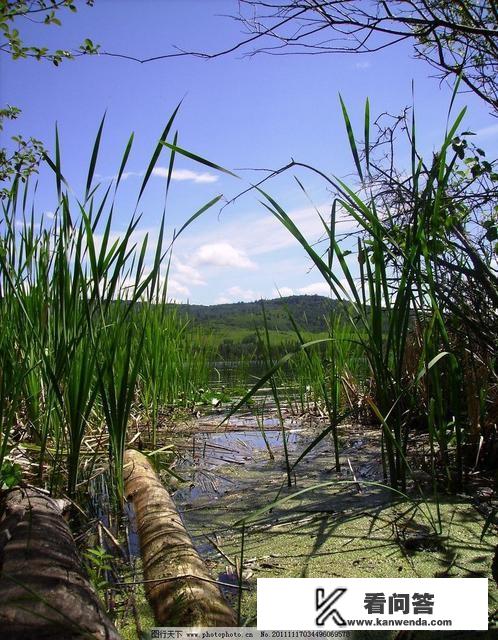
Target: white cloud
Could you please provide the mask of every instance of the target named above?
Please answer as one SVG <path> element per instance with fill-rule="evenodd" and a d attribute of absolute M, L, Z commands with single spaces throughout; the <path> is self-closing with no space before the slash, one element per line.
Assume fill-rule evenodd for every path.
<path fill-rule="evenodd" d="M 237 238 L 237 249 L 249 257 L 266 254 L 293 247 L 298 247 L 299 243 L 285 227 L 270 212 L 262 214 L 252 214 L 241 217 L 232 215 L 230 220 L 223 216 L 220 224 L 212 225 L 209 231 L 202 233 L 201 240 L 199 234 L 192 236 L 184 235 L 180 243 L 184 247 L 188 247 L 188 253 L 195 252 L 194 239 L 196 244 L 213 244 L 226 243 L 231 244 L 233 238 Z M 289 215 L 305 237 L 312 243 L 325 234 L 322 223 L 313 206 L 289 211 Z M 351 218 L 343 213 L 337 213 L 337 232 L 341 233 L 355 229 L 358 225 Z M 318 209 L 326 221 L 330 215 L 330 205 L 319 205 Z"/>
<path fill-rule="evenodd" d="M 294 291 L 292 288 L 283 286 L 285 287 L 278 287 L 272 290 L 272 297 L 286 297 L 294 295 Z"/>
<path fill-rule="evenodd" d="M 483 137 L 490 137 L 494 136 L 498 134 L 498 124 L 495 124 L 490 126 L 479 129 L 475 132 L 476 136 Z"/>
<path fill-rule="evenodd" d="M 15 221 L 15 226 L 19 229 L 25 229 L 25 225 L 28 229 L 30 229 L 32 224 L 30 219 L 24 220 L 19 220 L 19 219 Z M 40 229 L 42 223 L 38 222 L 34 222 L 33 224 L 33 228 L 36 229 Z"/>
<path fill-rule="evenodd" d="M 140 177 L 144 175 L 144 172 L 137 172 L 130 171 L 126 172 L 123 172 L 121 176 L 121 180 L 126 180 L 131 177 Z M 117 175 L 113 177 L 117 180 Z"/>
<path fill-rule="evenodd" d="M 199 247 L 193 259 L 194 265 L 208 265 L 226 267 L 230 267 L 246 269 L 256 269 L 255 263 L 249 259 L 245 252 L 234 247 L 227 242 L 218 242 L 220 243 L 204 244 Z"/>
<path fill-rule="evenodd" d="M 272 297 L 278 297 L 279 293 L 283 297 L 302 294 L 303 295 L 319 295 L 336 298 L 335 295 L 325 281 L 319 281 L 300 287 L 293 288 L 284 286 L 273 289 L 272 293 Z M 339 289 L 340 297 L 344 298 L 348 296 L 352 296 L 352 293 L 346 278 L 340 279 L 340 283 L 346 291 L 346 294 Z"/>
<path fill-rule="evenodd" d="M 211 303 L 218 289 L 218 302 L 231 302 L 261 298 L 262 293 L 270 295 L 272 281 L 286 286 L 279 287 L 282 296 L 304 293 L 330 295 L 325 283 L 313 282 L 319 277 L 316 272 L 308 279 L 312 284 L 305 286 L 302 277 L 312 264 L 294 250 L 299 246 L 290 233 L 270 214 L 251 213 L 246 215 L 222 216 L 220 224 L 215 219 L 196 234 L 185 233 L 175 244 L 173 259 L 171 263 L 169 296 L 178 299 L 197 298 L 201 291 L 195 287 L 204 287 L 204 297 Z M 290 215 L 305 236 L 312 242 L 323 235 L 323 225 L 313 207 L 289 210 Z M 148 267 L 153 262 L 158 234 L 158 226 L 150 227 L 141 227 L 135 230 L 129 240 L 129 246 L 136 244 L 139 251 L 145 236 L 149 237 L 145 262 Z M 252 271 L 264 277 L 263 266 L 270 279 L 266 286 L 261 284 L 261 278 L 255 281 L 252 277 L 241 282 L 240 273 Z M 339 226 L 340 232 L 354 228 L 350 220 L 341 214 Z M 112 230 L 109 240 L 109 246 L 124 235 L 124 231 Z M 326 220 L 330 208 L 325 204 L 317 206 Z M 97 234 L 95 240 L 97 252 L 102 244 L 102 237 Z M 234 283 L 240 285 L 239 289 L 227 290 Z M 280 255 L 271 255 L 281 249 Z M 279 296 L 276 290 L 270 296 Z"/>
<path fill-rule="evenodd" d="M 174 258 L 172 267 L 175 279 L 183 284 L 196 285 L 205 285 L 206 283 L 198 269 L 190 265 L 181 262 Z"/>
<path fill-rule="evenodd" d="M 197 172 L 186 169 L 173 169 L 171 177 L 172 180 L 181 181 L 191 181 L 195 183 L 213 183 L 218 180 L 218 176 L 207 172 Z M 159 166 L 153 169 L 152 174 L 154 176 L 163 178 L 167 178 L 169 170 L 168 168 Z"/>
<path fill-rule="evenodd" d="M 213 183 L 218 181 L 218 176 L 207 172 L 198 172 L 186 169 L 173 169 L 171 177 L 172 181 L 190 181 L 196 183 Z M 162 178 L 167 178 L 169 171 L 168 167 L 157 166 L 152 171 L 152 176 Z M 126 180 L 131 177 L 143 177 L 145 174 L 145 170 L 140 171 L 131 171 L 123 172 L 121 176 L 122 181 Z M 117 180 L 118 175 L 106 176 L 102 176 L 96 173 L 95 177 L 99 180 L 104 181 Z"/>
<path fill-rule="evenodd" d="M 191 295 L 189 288 L 179 282 L 175 279 L 169 276 L 167 286 L 168 299 L 173 299 L 177 301 L 184 301 Z"/>
<path fill-rule="evenodd" d="M 156 247 L 158 232 L 156 227 L 144 227 L 142 228 L 136 228 L 129 237 L 127 245 L 130 250 L 132 246 L 136 245 L 136 250 L 139 252 L 147 235 L 148 239 L 147 252 L 148 257 L 153 258 Z M 113 230 L 109 235 L 107 246 L 108 251 L 116 241 L 120 241 L 124 239 L 126 231 L 122 230 Z M 94 236 L 95 249 L 97 254 L 100 252 L 103 241 L 103 235 L 97 232 Z"/>
<path fill-rule="evenodd" d="M 258 215 L 251 223 L 245 226 L 245 232 L 242 237 L 247 253 L 254 255 L 263 254 L 298 245 L 298 242 L 286 228 L 271 214 Z M 289 216 L 307 239 L 314 242 L 323 232 L 323 225 L 313 207 L 309 207 L 289 212 Z"/>
<path fill-rule="evenodd" d="M 131 177 L 139 177 L 143 176 L 145 172 L 143 171 L 135 172 L 137 171 L 128 171 L 122 173 L 121 177 L 121 181 L 126 180 Z M 101 181 L 108 181 L 117 180 L 118 174 L 106 176 L 102 176 L 101 174 L 95 173 L 95 179 Z"/>
<path fill-rule="evenodd" d="M 329 296 L 331 292 L 329 285 L 325 282 L 321 281 L 323 282 L 318 282 L 310 284 L 300 288 L 297 290 L 300 294 Z"/>
<path fill-rule="evenodd" d="M 228 289 L 229 295 L 236 297 L 240 297 L 241 300 L 248 301 L 257 299 L 261 298 L 261 294 L 250 289 L 243 289 L 238 286 L 234 286 Z"/>
<path fill-rule="evenodd" d="M 47 218 L 50 219 L 54 219 L 55 217 L 55 213 L 52 211 L 45 211 L 43 215 Z"/>
<path fill-rule="evenodd" d="M 371 67 L 371 63 L 368 61 L 364 61 L 360 62 L 356 62 L 355 64 L 355 68 L 360 70 L 364 70 L 369 68 Z"/>
<path fill-rule="evenodd" d="M 249 302 L 261 299 L 261 293 L 255 291 L 251 289 L 244 289 L 238 286 L 233 286 L 228 289 L 219 296 L 217 298 L 215 301 L 216 304 L 225 304 L 242 301 L 245 302 Z"/>

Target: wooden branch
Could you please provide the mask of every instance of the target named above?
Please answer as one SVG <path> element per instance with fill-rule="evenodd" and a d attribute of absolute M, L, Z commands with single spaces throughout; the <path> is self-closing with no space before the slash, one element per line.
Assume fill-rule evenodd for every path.
<path fill-rule="evenodd" d="M 203 561 L 195 549 L 173 501 L 146 457 L 138 451 L 126 450 L 124 460 L 125 495 L 133 504 L 139 536 L 142 557 L 145 589 L 158 625 L 167 626 L 213 626 L 220 627 L 237 626 L 236 617 L 209 574 Z"/>
<path fill-rule="evenodd" d="M 86 576 L 70 530 L 62 515 L 60 502 L 34 488 L 16 488 L 6 493 L 3 500 L 3 516 L 0 522 L 0 636 L 12 640 L 43 639 L 64 640 L 91 638 L 102 640 L 119 640 L 119 636 L 97 595 Z"/>

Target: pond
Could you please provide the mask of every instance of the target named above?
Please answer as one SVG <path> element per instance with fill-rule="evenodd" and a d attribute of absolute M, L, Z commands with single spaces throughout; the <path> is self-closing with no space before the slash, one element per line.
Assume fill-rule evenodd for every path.
<path fill-rule="evenodd" d="M 236 606 L 238 595 L 241 537 L 240 521 L 264 509 L 263 513 L 245 527 L 242 612 L 246 624 L 253 625 L 256 619 L 256 581 L 258 577 L 452 577 L 490 576 L 495 554 L 496 537 L 491 531 L 481 538 L 485 518 L 476 510 L 468 496 L 439 496 L 439 504 L 435 503 L 429 489 L 423 499 L 410 488 L 406 496 L 394 493 L 384 483 L 379 451 L 380 429 L 357 424 L 344 424 L 339 429 L 341 471 L 335 469 L 332 438 L 328 435 L 294 467 L 298 458 L 317 434 L 327 426 L 325 420 L 285 418 L 283 433 L 278 418 L 270 414 L 262 422 L 248 412 L 221 425 L 223 413 L 213 413 L 181 425 L 174 437 L 178 453 L 172 468 L 176 479 L 161 471 L 196 547 L 218 580 L 228 600 Z M 490 611 L 498 607 L 498 591 L 494 582 L 490 580 Z M 135 554 L 139 553 L 138 539 L 133 528 L 133 514 L 129 513 L 131 520 L 130 547 Z M 289 488 L 284 446 L 285 437 L 292 482 Z M 441 535 L 434 532 L 438 510 L 441 518 Z M 286 499 L 274 505 L 276 498 Z"/>
<path fill-rule="evenodd" d="M 265 437 L 258 429 L 254 415 L 234 420 L 225 431 L 204 431 L 188 436 L 188 445 L 175 469 L 186 479 L 172 495 L 197 548 L 220 581 L 227 598 L 236 601 L 239 579 L 236 568 L 241 551 L 241 530 L 237 522 L 265 507 L 267 511 L 245 528 L 242 611 L 249 624 L 254 624 L 256 612 L 256 578 L 261 577 L 397 577 L 471 577 L 490 576 L 497 540 L 492 533 L 480 539 L 485 519 L 475 508 L 468 497 L 440 495 L 436 505 L 428 486 L 423 500 L 409 488 L 410 495 L 402 496 L 391 491 L 384 483 L 379 450 L 380 430 L 350 423 L 340 427 L 341 471 L 335 471 L 332 439 L 329 434 L 291 471 L 292 486 L 288 488 L 282 433 L 274 417 L 265 421 Z M 286 420 L 284 424 L 289 460 L 291 467 L 307 446 L 326 425 L 324 421 Z M 490 609 L 495 610 L 498 603 L 497 584 L 490 582 Z M 442 533 L 438 536 L 433 529 L 440 510 Z M 268 509 L 277 497 L 288 500 Z M 265 438 L 274 456 L 270 457 Z M 213 425 L 220 419 L 212 416 Z M 198 421 L 205 426 L 206 417 Z"/>

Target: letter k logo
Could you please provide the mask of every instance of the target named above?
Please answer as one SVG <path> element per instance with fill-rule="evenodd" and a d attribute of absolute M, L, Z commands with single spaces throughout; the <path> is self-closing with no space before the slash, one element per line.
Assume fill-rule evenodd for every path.
<path fill-rule="evenodd" d="M 334 606 L 335 604 L 347 590 L 346 588 L 337 588 L 326 597 L 325 596 L 325 590 L 322 588 L 316 588 L 316 609 L 318 613 L 316 620 L 316 626 L 323 626 L 327 620 L 331 617 L 334 623 L 338 626 L 346 626 L 346 622 L 339 612 Z"/>

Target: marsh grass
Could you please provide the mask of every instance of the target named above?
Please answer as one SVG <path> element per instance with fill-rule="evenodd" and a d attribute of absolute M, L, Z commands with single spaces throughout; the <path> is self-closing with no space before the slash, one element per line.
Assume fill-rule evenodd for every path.
<path fill-rule="evenodd" d="M 363 127 L 364 145 L 359 148 L 346 105 L 340 97 L 342 113 L 359 184 L 356 190 L 313 166 L 293 161 L 247 190 L 259 194 L 261 205 L 291 233 L 329 286 L 333 296 L 343 303 L 343 314 L 351 326 L 358 360 L 366 363 L 367 384 L 352 377 L 345 367 L 348 349 L 341 351 L 334 337 L 335 326 L 330 327 L 332 355 L 317 359 L 312 351 L 320 341 L 305 342 L 295 326 L 299 347 L 276 362 L 268 359 L 268 370 L 232 411 L 236 410 L 292 361 L 303 379 L 305 367 L 312 370 L 329 418 L 336 451 L 336 464 L 339 468 L 336 427 L 341 404 L 340 379 L 365 390 L 364 400 L 380 427 L 380 449 L 391 488 L 405 492 L 408 478 L 416 482 L 408 457 L 408 445 L 414 430 L 426 432 L 430 445 L 430 470 L 436 499 L 440 469 L 444 473 L 446 489 L 459 490 L 465 479 L 465 460 L 479 459 L 478 439 L 492 438 L 493 427 L 482 428 L 486 421 L 472 399 L 467 380 L 469 373 L 481 370 L 480 382 L 470 388 L 480 387 L 477 406 L 485 407 L 484 397 L 494 374 L 495 342 L 489 340 L 489 326 L 465 315 L 470 304 L 455 297 L 448 283 L 464 272 L 467 289 L 469 283 L 481 292 L 482 304 L 488 307 L 497 303 L 498 279 L 491 266 L 492 252 L 471 243 L 473 219 L 463 196 L 473 197 L 474 181 L 462 167 L 461 139 L 457 134 L 463 122 L 466 108 L 453 117 L 454 89 L 442 142 L 427 164 L 417 146 L 415 114 L 406 131 L 412 171 L 400 181 L 393 167 L 394 155 L 387 170 L 374 164 L 369 101 L 365 106 Z M 260 185 L 275 176 L 299 168 L 321 178 L 334 195 L 329 220 L 320 215 L 327 247 L 322 253 L 299 230 L 289 213 Z M 336 234 L 338 212 L 356 224 L 356 249 Z M 456 344 L 451 328 L 456 322 L 460 345 Z M 387 197 L 380 191 L 380 185 L 387 189 Z M 195 160 L 207 164 L 201 157 Z"/>
<path fill-rule="evenodd" d="M 155 239 L 148 236 L 138 240 L 137 231 L 141 216 L 136 213 L 165 141 L 171 133 L 178 107 L 168 122 L 153 153 L 127 225 L 119 234 L 114 231 L 115 198 L 134 143 L 132 135 L 125 148 L 116 178 L 108 185 L 94 183 L 104 123 L 102 119 L 91 154 L 83 198 L 74 195 L 63 175 L 59 137 L 56 129 L 55 158 L 45 157 L 45 163 L 54 173 L 57 197 L 53 221 L 37 214 L 36 185 L 16 179 L 1 207 L 0 226 L 0 419 L 1 423 L 0 468 L 17 442 L 27 445 L 37 463 L 37 482 L 56 492 L 64 491 L 74 498 L 85 477 L 90 477 L 98 455 L 110 464 L 113 496 L 122 497 L 122 460 L 132 413 L 150 429 L 153 447 L 157 442 L 158 408 L 166 404 L 190 404 L 196 391 L 208 377 L 209 348 L 199 344 L 187 320 L 179 316 L 167 299 L 167 278 L 171 250 L 164 240 L 165 210 Z M 82 447 L 86 437 L 101 433 L 100 447 L 83 466 Z M 166 193 L 169 189 L 175 154 L 171 151 Z M 201 208 L 204 212 L 216 199 Z"/>
<path fill-rule="evenodd" d="M 487 254 L 480 254 L 466 239 L 466 217 L 452 218 L 452 185 L 460 170 L 455 141 L 466 111 L 451 120 L 431 164 L 425 164 L 417 147 L 415 118 L 408 134 L 411 156 L 411 174 L 402 181 L 404 220 L 381 201 L 372 174 L 370 106 L 365 104 L 363 150 L 356 141 L 347 109 L 341 98 L 341 107 L 358 180 L 356 190 L 310 165 L 294 162 L 285 169 L 300 168 L 320 177 L 334 193 L 330 219 L 322 219 L 326 247 L 323 253 L 305 237 L 284 208 L 259 185 L 253 188 L 266 212 L 275 217 L 295 238 L 341 304 L 341 313 L 329 318 L 327 336 L 311 340 L 291 316 L 296 346 L 283 356 L 275 350 L 266 314 L 256 335 L 265 372 L 231 408 L 225 421 L 268 384 L 283 436 L 286 485 L 302 459 L 326 437 L 332 436 L 335 470 L 341 467 L 338 427 L 353 412 L 352 391 L 363 400 L 378 428 L 378 446 L 385 472 L 384 483 L 364 483 L 383 489 L 413 505 L 435 533 L 442 534 L 439 488 L 459 489 L 466 479 L 470 459 L 476 468 L 483 448 L 491 451 L 496 428 L 491 409 L 495 354 L 491 335 L 483 331 L 483 343 L 473 348 L 480 324 L 467 319 L 448 291 L 447 273 L 443 269 L 450 253 L 454 269 L 463 269 L 472 285 L 481 286 L 487 304 L 498 301 L 498 283 Z M 208 382 L 215 353 L 212 342 L 199 334 L 168 302 L 168 276 L 172 244 L 165 241 L 165 204 L 156 238 L 137 239 L 140 202 L 161 152 L 169 148 L 168 195 L 175 158 L 178 154 L 233 176 L 230 172 L 177 146 L 177 134 L 171 135 L 178 107 L 167 123 L 154 150 L 126 228 L 119 235 L 113 232 L 115 198 L 133 146 L 133 136 L 127 141 L 116 179 L 106 187 L 94 181 L 104 123 L 99 128 L 91 154 L 84 196 L 76 198 L 63 175 L 59 137 L 56 130 L 54 158 L 44 158 L 55 177 L 57 197 L 54 220 L 39 219 L 36 206 L 36 185 L 16 179 L 2 207 L 0 226 L 0 468 L 19 445 L 36 464 L 36 483 L 75 499 L 94 478 L 109 470 L 109 493 L 116 506 L 123 498 L 123 456 L 131 420 L 146 432 L 153 449 L 164 450 L 159 439 L 159 414 L 165 405 L 191 406 Z M 308 411 L 319 408 L 327 423 L 291 464 L 284 425 L 284 403 Z M 409 443 L 414 433 L 424 433 L 429 444 L 428 462 L 435 508 L 430 505 L 415 476 Z M 337 214 L 347 214 L 357 227 L 356 247 L 337 236 Z M 352 482 L 334 480 L 279 498 L 279 506 L 318 487 L 328 489 Z M 194 213 L 173 237 L 172 242 L 220 199 L 218 195 Z M 243 527 L 275 507 L 275 501 L 238 522 Z M 240 367 L 248 377 L 250 361 L 245 360 Z M 412 497 L 410 480 L 421 497 Z M 454 323 L 461 329 L 455 339 Z"/>
<path fill-rule="evenodd" d="M 419 400 L 419 384 L 423 379 L 427 396 L 425 426 L 429 435 L 434 462 L 436 445 L 450 484 L 460 487 L 463 479 L 462 438 L 465 427 L 464 408 L 460 404 L 462 372 L 450 345 L 443 306 L 435 273 L 433 248 L 440 235 L 439 221 L 444 214 L 442 207 L 443 195 L 454 170 L 454 157 L 448 163 L 446 158 L 457 130 L 464 116 L 464 109 L 449 127 L 438 155 L 437 165 L 421 181 L 421 160 L 415 165 L 411 182 L 413 207 L 402 243 L 393 235 L 389 213 L 378 211 L 374 194 L 367 189 L 367 200 L 363 200 L 341 180 L 331 181 L 338 192 L 331 218 L 335 218 L 334 208 L 339 206 L 351 216 L 363 233 L 358 240 L 359 279 L 355 278 L 346 258 L 346 252 L 335 239 L 335 230 L 322 219 L 329 243 L 328 262 L 320 257 L 285 212 L 271 196 L 261 190 L 264 205 L 299 241 L 329 285 L 336 297 L 347 300 L 346 309 L 368 364 L 374 391 L 367 396 L 367 401 L 382 427 L 381 447 L 384 453 L 391 486 L 405 490 L 407 476 L 411 471 L 407 458 L 407 447 L 413 416 L 421 417 L 416 406 Z M 423 335 L 417 368 L 408 379 L 405 367 L 408 341 L 416 325 Z M 341 101 L 351 147 L 360 178 L 364 177 L 347 110 Z M 365 111 L 365 131 L 370 127 L 368 102 Z M 449 444 L 451 440 L 453 457 L 450 462 Z M 364 154 L 368 172 L 368 148 Z M 413 157 L 419 157 L 418 152 L 413 148 Z M 411 139 L 415 141 L 415 124 Z M 336 275 L 339 267 L 343 277 Z"/>
<path fill-rule="evenodd" d="M 287 482 L 288 487 L 292 486 L 291 469 L 287 444 L 287 435 L 284 422 L 281 400 L 275 377 L 271 375 L 269 382 L 281 431 L 285 462 Z M 272 347 L 269 332 L 267 317 L 263 300 L 262 303 L 262 308 L 264 328 L 263 334 L 256 328 L 260 349 L 262 355 L 266 370 L 270 370 L 276 367 L 272 353 Z"/>

